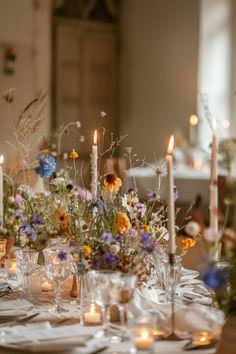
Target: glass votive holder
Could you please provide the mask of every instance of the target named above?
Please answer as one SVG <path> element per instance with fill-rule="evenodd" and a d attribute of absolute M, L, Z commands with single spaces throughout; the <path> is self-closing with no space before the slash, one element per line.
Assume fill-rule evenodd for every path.
<path fill-rule="evenodd" d="M 133 331 L 133 342 L 136 353 L 143 353 L 147 354 L 148 353 L 152 353 L 154 342 L 154 336 L 155 322 L 153 317 L 151 316 L 144 316 L 137 318 L 137 319 L 134 324 Z"/>
<path fill-rule="evenodd" d="M 9 259 L 6 259 L 5 264 L 6 269 L 8 278 L 16 278 L 17 276 L 17 264 L 16 259 L 11 258 L 7 258 Z"/>
<path fill-rule="evenodd" d="M 42 293 L 46 293 L 54 291 L 54 285 L 52 281 L 45 275 L 44 274 L 41 278 L 41 289 Z"/>
<path fill-rule="evenodd" d="M 82 310 L 82 321 L 81 321 L 83 325 L 88 326 L 92 326 L 101 325 L 102 321 L 102 312 L 100 307 L 96 303 L 92 298 L 83 301 Z"/>

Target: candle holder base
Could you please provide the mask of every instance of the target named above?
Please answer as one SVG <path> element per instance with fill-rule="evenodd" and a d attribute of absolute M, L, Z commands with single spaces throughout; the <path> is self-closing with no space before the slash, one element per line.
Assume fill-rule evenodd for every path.
<path fill-rule="evenodd" d="M 171 333 L 166 337 L 163 338 L 163 340 L 176 341 L 183 340 L 175 333 L 173 332 Z"/>

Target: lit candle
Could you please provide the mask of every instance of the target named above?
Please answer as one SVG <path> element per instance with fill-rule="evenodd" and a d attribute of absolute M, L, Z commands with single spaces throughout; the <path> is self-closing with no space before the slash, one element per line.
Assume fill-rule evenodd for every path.
<path fill-rule="evenodd" d="M 194 114 L 190 116 L 189 121 L 190 126 L 189 127 L 189 137 L 190 145 L 192 146 L 196 146 L 197 131 L 198 119 L 197 115 Z"/>
<path fill-rule="evenodd" d="M 16 275 L 17 269 L 16 260 L 10 259 L 9 263 L 8 272 L 9 275 Z"/>
<path fill-rule="evenodd" d="M 1 225 L 3 225 L 4 217 L 4 213 L 3 196 L 3 173 L 2 166 L 4 162 L 4 156 L 2 155 L 0 155 L 0 221 Z"/>
<path fill-rule="evenodd" d="M 91 189 L 93 197 L 96 198 L 97 196 L 97 181 L 98 175 L 97 166 L 98 156 L 97 137 L 97 130 L 95 130 L 94 133 L 94 139 L 92 147 L 91 162 L 91 168 L 92 176 Z"/>
<path fill-rule="evenodd" d="M 42 283 L 41 288 L 42 288 L 42 292 L 49 292 L 53 290 L 53 288 L 51 282 L 50 282 L 46 280 Z"/>
<path fill-rule="evenodd" d="M 99 324 L 101 321 L 101 315 L 98 311 L 97 313 L 96 307 L 94 303 L 91 303 L 90 311 L 84 314 L 84 322 L 88 324 Z"/>
<path fill-rule="evenodd" d="M 213 123 L 212 143 L 211 152 L 211 170 L 210 191 L 210 227 L 217 235 L 218 231 L 218 193 L 217 172 L 217 142 L 216 125 L 216 121 L 214 118 Z"/>
<path fill-rule="evenodd" d="M 212 340 L 213 340 L 213 336 L 207 332 L 206 331 L 202 331 L 202 332 L 196 334 L 193 339 L 192 344 L 197 345 L 198 345 L 202 346 L 211 344 Z"/>
<path fill-rule="evenodd" d="M 139 350 L 150 350 L 152 348 L 153 342 L 153 337 L 147 330 L 143 330 L 142 332 L 141 330 L 139 335 L 135 337 L 134 341 L 135 347 Z"/>
<path fill-rule="evenodd" d="M 168 185 L 168 220 L 169 242 L 169 253 L 171 254 L 175 254 L 176 249 L 175 228 L 175 215 L 174 194 L 174 188 L 173 167 L 173 156 L 172 156 L 174 145 L 174 135 L 172 135 L 169 142 L 166 158 L 167 171 Z"/>

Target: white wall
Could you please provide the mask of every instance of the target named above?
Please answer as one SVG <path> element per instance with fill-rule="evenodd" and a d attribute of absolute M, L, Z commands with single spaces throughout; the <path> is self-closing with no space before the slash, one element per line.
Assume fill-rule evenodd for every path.
<path fill-rule="evenodd" d="M 48 134 L 50 127 L 51 70 L 51 0 L 0 0 L 0 97 L 7 88 L 14 87 L 16 90 L 16 96 L 14 108 L 14 115 L 17 116 L 28 102 L 34 97 L 35 93 L 41 90 L 48 93 L 48 100 L 46 113 L 46 117 L 41 130 L 42 134 Z M 5 140 L 11 139 L 11 131 L 9 128 L 9 115 L 4 101 L 1 97 L 0 102 L 0 120 L 1 124 L 0 135 L 0 152 L 5 154 L 11 151 Z M 17 58 L 15 68 L 15 73 L 12 75 L 8 75 L 3 72 L 3 55 L 5 46 L 13 46 L 16 52 Z M 33 8 L 38 3 L 38 9 Z"/>
<path fill-rule="evenodd" d="M 196 111 L 197 84 L 198 36 L 199 0 L 123 0 L 121 14 L 121 78 L 120 87 L 121 97 L 120 104 L 121 132 L 129 134 L 128 143 L 142 156 L 145 152 L 150 160 L 153 160 L 153 151 L 158 155 L 164 154 L 170 134 L 177 128 L 181 129 L 187 134 L 189 116 Z"/>

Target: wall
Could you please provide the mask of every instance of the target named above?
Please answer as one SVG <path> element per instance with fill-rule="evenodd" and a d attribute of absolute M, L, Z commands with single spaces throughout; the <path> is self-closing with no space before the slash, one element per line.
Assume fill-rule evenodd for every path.
<path fill-rule="evenodd" d="M 129 137 L 126 143 L 134 148 L 136 152 L 142 155 L 146 153 L 149 160 L 153 160 L 153 152 L 157 155 L 163 155 L 166 149 L 168 137 L 177 128 L 183 130 L 187 135 L 188 131 L 188 119 L 191 114 L 196 112 L 197 84 L 198 38 L 199 6 L 199 0 L 147 0 L 123 0 L 121 8 L 121 72 L 120 91 L 121 95 L 120 102 L 120 127 L 121 133 L 127 133 Z"/>
<path fill-rule="evenodd" d="M 0 0 L 0 97 L 7 89 L 13 86 L 16 90 L 16 95 L 13 113 L 16 118 L 24 107 L 34 96 L 37 91 L 42 90 L 48 94 L 46 113 L 46 117 L 41 129 L 41 134 L 48 134 L 50 127 L 51 67 L 51 0 Z M 0 135 L 0 153 L 8 154 L 13 150 L 6 144 L 6 140 L 12 140 L 12 132 L 10 128 L 9 112 L 3 99 L 1 97 L 0 102 L 0 120 L 1 124 Z M 17 57 L 14 74 L 8 75 L 3 72 L 3 56 L 5 45 L 14 47 Z M 33 7 L 38 4 L 37 8 Z"/>

